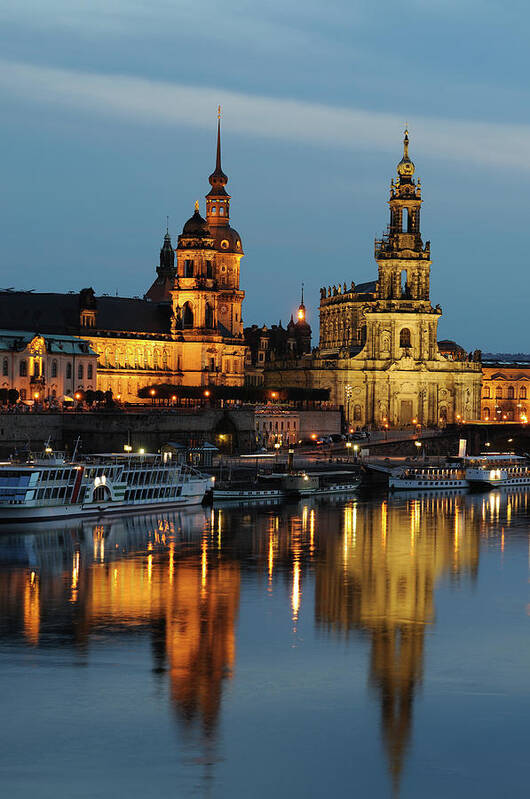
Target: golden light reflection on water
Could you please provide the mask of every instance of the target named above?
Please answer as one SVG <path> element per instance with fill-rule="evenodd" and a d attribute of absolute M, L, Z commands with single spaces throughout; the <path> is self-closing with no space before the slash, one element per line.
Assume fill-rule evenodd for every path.
<path fill-rule="evenodd" d="M 40 602 L 39 581 L 35 572 L 33 570 L 26 578 L 24 585 L 23 612 L 24 624 L 24 633 L 27 640 L 31 645 L 37 645 L 39 640 L 40 624 Z"/>
<path fill-rule="evenodd" d="M 425 629 L 435 623 L 435 588 L 445 576 L 474 579 L 478 571 L 480 539 L 498 535 L 501 556 L 512 520 L 527 509 L 527 494 L 505 495 L 497 492 L 488 496 L 394 497 L 371 503 L 349 502 L 336 508 L 308 503 L 261 511 L 231 511 L 227 509 L 159 517 L 132 517 L 106 524 L 59 531 L 54 551 L 52 536 L 31 539 L 37 567 L 12 572 L 9 580 L 0 581 L 0 601 L 6 614 L 20 615 L 25 640 L 35 647 L 51 614 L 46 610 L 63 593 L 73 610 L 72 634 L 77 644 L 87 646 L 92 636 L 130 628 L 151 637 L 157 675 L 167 674 L 170 698 L 179 719 L 187 726 L 197 720 L 206 734 L 212 736 L 219 715 L 224 682 L 233 676 L 236 662 L 236 628 L 243 570 L 266 576 L 261 589 L 284 598 L 295 631 L 314 625 L 334 633 L 323 645 L 333 647 L 333 636 L 353 641 L 356 630 L 370 641 L 369 678 L 377 693 L 388 765 L 395 784 L 399 782 L 411 734 L 414 697 L 424 671 Z M 314 607 L 308 600 L 314 584 Z M 62 551 L 71 546 L 67 559 Z"/>

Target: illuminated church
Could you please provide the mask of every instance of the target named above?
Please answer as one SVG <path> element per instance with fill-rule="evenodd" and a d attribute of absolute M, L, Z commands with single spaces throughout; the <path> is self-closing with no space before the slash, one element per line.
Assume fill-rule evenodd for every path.
<path fill-rule="evenodd" d="M 228 179 L 221 166 L 220 112 L 218 118 L 216 165 L 209 179 L 211 188 L 206 197 L 206 219 L 201 216 L 197 201 L 194 213 L 184 226 L 174 250 L 168 230 L 165 235 L 155 279 L 143 299 L 95 295 L 91 288 L 65 294 L 26 292 L 9 290 L 0 292 L 0 327 L 5 331 L 28 331 L 46 338 L 46 334 L 67 335 L 82 338 L 88 345 L 88 354 L 97 354 L 97 385 L 87 380 L 88 366 L 81 371 L 73 357 L 55 358 L 54 369 L 46 369 L 46 357 L 38 371 L 30 374 L 27 355 L 21 345 L 4 355 L 0 387 L 17 389 L 29 398 L 38 394 L 41 399 L 68 396 L 90 388 L 110 390 L 123 401 L 137 402 L 139 389 L 155 384 L 242 386 L 244 381 L 245 344 L 243 338 L 242 307 L 244 292 L 240 290 L 240 262 L 244 253 L 240 235 L 230 224 L 230 196 L 226 189 Z"/>
<path fill-rule="evenodd" d="M 442 312 L 440 306 L 433 307 L 430 300 L 430 242 L 423 243 L 420 228 L 421 182 L 414 180 L 415 167 L 409 156 L 409 138 L 405 130 L 403 157 L 397 166 L 397 176 L 390 184 L 390 223 L 384 236 L 375 242 L 375 257 L 378 267 L 378 280 L 360 283 L 340 284 L 321 289 L 320 310 L 320 340 L 318 349 L 297 360 L 277 361 L 265 370 L 265 383 L 271 387 L 294 386 L 309 388 L 330 388 L 332 402 L 344 407 L 347 421 L 354 425 L 403 426 L 412 424 L 435 425 L 480 418 L 481 375 L 480 352 L 469 355 L 459 348 L 448 349 L 437 342 L 437 326 Z"/>

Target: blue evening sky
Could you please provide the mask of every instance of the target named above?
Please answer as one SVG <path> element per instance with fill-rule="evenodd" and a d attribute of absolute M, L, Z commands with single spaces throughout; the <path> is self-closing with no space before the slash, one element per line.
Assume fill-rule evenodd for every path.
<path fill-rule="evenodd" d="M 444 307 L 439 338 L 454 338 L 469 349 L 530 351 L 521 331 L 527 305 L 530 250 L 527 240 L 530 176 L 530 108 L 527 76 L 530 10 L 522 0 L 391 0 L 269 1 L 212 0 L 6 0 L 0 6 L 0 93 L 2 108 L 0 287 L 68 291 L 92 285 L 97 293 L 143 294 L 153 280 L 167 214 L 174 242 L 198 197 L 202 208 L 214 159 L 216 106 L 223 104 L 223 165 L 232 199 L 232 222 L 241 234 L 246 255 L 242 263 L 245 323 L 285 321 L 296 307 L 303 279 L 311 322 L 317 330 L 320 285 L 374 279 L 373 241 L 388 225 L 388 187 L 401 153 L 404 122 L 409 123 L 412 156 L 423 185 L 422 237 L 431 240 L 432 270 L 431 299 Z"/>

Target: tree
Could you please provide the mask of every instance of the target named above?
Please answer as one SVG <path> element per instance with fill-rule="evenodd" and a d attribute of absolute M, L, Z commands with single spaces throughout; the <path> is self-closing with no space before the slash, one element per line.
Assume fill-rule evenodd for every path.
<path fill-rule="evenodd" d="M 7 398 L 10 405 L 16 404 L 20 396 L 18 390 L 14 389 L 9 389 L 7 393 Z"/>

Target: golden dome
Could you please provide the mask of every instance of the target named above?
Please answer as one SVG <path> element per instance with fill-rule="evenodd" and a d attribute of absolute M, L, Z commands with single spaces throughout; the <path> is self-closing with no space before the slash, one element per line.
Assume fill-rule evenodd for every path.
<path fill-rule="evenodd" d="M 408 134 L 408 130 L 404 130 L 404 152 L 403 156 L 401 160 L 397 166 L 397 172 L 400 177 L 412 177 L 415 171 L 415 166 L 409 157 L 408 152 L 409 141 Z"/>

